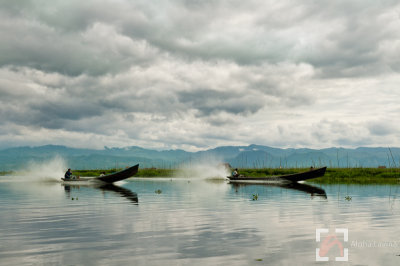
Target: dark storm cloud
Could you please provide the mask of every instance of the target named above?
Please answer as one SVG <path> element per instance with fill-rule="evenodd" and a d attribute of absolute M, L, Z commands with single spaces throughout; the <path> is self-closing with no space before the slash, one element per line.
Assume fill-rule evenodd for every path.
<path fill-rule="evenodd" d="M 81 99 L 69 97 L 63 98 L 59 97 L 55 99 L 51 97 L 47 98 L 43 95 L 30 98 L 23 97 L 23 102 L 18 99 L 9 99 L 8 102 L 2 101 L 0 109 L 1 117 L 0 121 L 5 122 L 11 122 L 20 125 L 38 127 L 57 129 L 67 127 L 66 121 L 77 121 L 84 118 L 102 115 L 104 111 L 100 106 L 93 102 Z"/>
<path fill-rule="evenodd" d="M 34 10 L 26 10 L 27 16 L 17 16 L 0 9 L 0 15 L 3 22 L 0 26 L 0 33 L 3 37 L 0 46 L 0 66 L 25 66 L 49 72 L 56 72 L 67 75 L 76 76 L 83 74 L 98 75 L 113 73 L 128 69 L 132 65 L 147 64 L 153 60 L 156 51 L 147 45 L 146 40 L 133 40 L 118 33 L 116 27 L 93 17 L 91 23 L 83 22 L 70 29 L 66 29 L 63 24 L 70 25 L 69 20 L 64 23 L 62 19 L 70 14 L 79 15 L 84 18 L 87 14 L 84 10 L 78 12 L 67 10 L 63 11 L 66 15 L 55 16 L 53 22 L 36 15 Z M 76 20 L 72 17 L 71 22 Z"/>
<path fill-rule="evenodd" d="M 121 24 L 124 33 L 133 38 L 143 38 L 159 49 L 186 58 L 200 58 L 204 60 L 216 59 L 231 60 L 239 64 L 258 64 L 262 62 L 274 63 L 288 61 L 309 63 L 317 69 L 323 77 L 345 77 L 381 74 L 389 68 L 395 69 L 399 65 L 386 59 L 385 54 L 396 55 L 394 51 L 382 50 L 386 43 L 397 40 L 399 36 L 397 29 L 399 25 L 398 6 L 397 1 L 350 1 L 308 1 L 286 2 L 266 1 L 262 4 L 258 1 L 219 1 L 200 5 L 191 3 L 184 5 L 163 6 L 167 15 L 161 16 L 152 9 L 148 7 L 143 20 L 126 21 Z"/>
<path fill-rule="evenodd" d="M 30 121 L 34 124 L 40 125 L 47 128 L 62 128 L 64 120 L 79 120 L 83 118 L 102 115 L 103 109 L 99 106 L 95 104 L 86 102 L 78 102 L 72 101 L 65 99 L 65 101 L 56 102 L 52 103 L 48 102 L 37 104 L 31 104 L 30 109 L 40 114 L 36 120 Z"/>
<path fill-rule="evenodd" d="M 47 71 L 54 71 L 70 75 L 116 73 L 133 65 L 152 63 L 160 52 L 188 59 L 213 60 L 228 60 L 240 64 L 259 64 L 263 62 L 275 63 L 289 61 L 312 64 L 324 77 L 357 76 L 379 74 L 390 68 L 396 70 L 400 63 L 390 61 L 390 54 L 397 53 L 398 49 L 382 51 L 386 43 L 396 40 L 400 37 L 398 32 L 399 20 L 396 1 L 312 1 L 308 0 L 292 2 L 261 1 L 166 1 L 104 1 L 52 1 L 52 5 L 45 1 L 24 1 L 19 4 L 10 1 L 2 4 L 1 14 L 2 20 L 1 35 L 5 36 L 0 47 L 0 65 L 28 66 Z"/>

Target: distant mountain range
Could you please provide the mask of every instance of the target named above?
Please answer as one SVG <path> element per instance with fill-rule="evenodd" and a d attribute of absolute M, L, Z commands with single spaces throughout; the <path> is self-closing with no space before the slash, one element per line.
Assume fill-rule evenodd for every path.
<path fill-rule="evenodd" d="M 122 148 L 105 148 L 101 150 L 72 148 L 54 145 L 33 147 L 19 147 L 0 150 L 0 171 L 19 170 L 30 162 L 44 163 L 58 156 L 64 159 L 69 167 L 76 169 L 99 169 L 120 168 L 139 163 L 141 168 L 155 167 L 160 168 L 176 168 L 199 163 L 216 164 L 224 162 L 229 163 L 232 167 L 245 168 L 257 168 L 268 167 L 272 168 L 283 167 L 302 167 L 317 166 L 340 167 L 376 167 L 380 166 L 395 167 L 400 167 L 400 148 L 370 148 L 362 147 L 354 149 L 336 148 L 319 149 L 282 149 L 259 145 L 239 146 L 225 146 L 198 152 L 189 152 L 182 150 L 170 150 L 158 151 L 134 146 Z"/>

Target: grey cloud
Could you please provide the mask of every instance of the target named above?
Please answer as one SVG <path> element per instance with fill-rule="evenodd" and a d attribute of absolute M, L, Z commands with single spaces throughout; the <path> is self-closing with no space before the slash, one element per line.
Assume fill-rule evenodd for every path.
<path fill-rule="evenodd" d="M 3 21 L 9 21 L 1 29 L 2 36 L 6 36 L 0 48 L 0 65 L 24 65 L 47 71 L 55 71 L 75 76 L 84 73 L 92 75 L 101 75 L 107 73 L 117 73 L 134 65 L 149 65 L 161 55 L 168 55 L 189 60 L 226 60 L 241 64 L 277 63 L 291 61 L 297 63 L 305 62 L 311 64 L 318 69 L 321 77 L 343 77 L 360 76 L 384 73 L 389 68 L 396 70 L 400 64 L 389 60 L 396 54 L 396 49 L 388 51 L 381 50 L 382 43 L 400 38 L 397 28 L 388 24 L 397 25 L 399 20 L 394 11 L 398 5 L 397 1 L 300 1 L 294 2 L 258 1 L 172 1 L 167 3 L 143 1 L 103 1 L 54 1 L 50 4 L 46 1 L 25 1 L 20 4 L 12 3 L 2 3 L 2 13 Z M 118 43 L 115 38 L 123 39 L 125 44 Z M 108 42 L 107 37 L 114 38 L 113 43 Z"/>
<path fill-rule="evenodd" d="M 22 103 L 18 103 L 14 102 L 10 104 L 2 103 L 2 107 L 0 108 L 0 112 L 2 116 L 1 120 L 4 122 L 10 122 L 21 125 L 27 126 L 40 127 L 52 129 L 59 129 L 61 128 L 68 129 L 67 121 L 77 121 L 84 118 L 102 115 L 103 110 L 99 107 L 89 103 L 74 101 L 70 99 L 66 99 L 63 101 L 46 102 L 46 100 L 42 101 L 35 100 L 33 103 L 26 100 Z"/>
<path fill-rule="evenodd" d="M 385 58 L 385 54 L 392 53 L 391 51 L 382 51 L 381 46 L 386 42 L 390 42 L 398 39 L 400 35 L 396 27 L 391 26 L 390 24 L 398 24 L 400 21 L 394 10 L 399 7 L 398 1 L 383 1 L 379 2 L 373 1 L 354 1 L 350 2 L 346 1 L 331 1 L 329 6 L 333 8 L 318 9 L 320 13 L 326 16 L 329 22 L 325 28 L 327 34 L 325 39 L 321 39 L 315 43 L 313 53 L 308 55 L 305 59 L 321 70 L 321 77 L 355 77 L 379 75 L 388 71 L 388 63 Z M 321 25 L 323 25 L 323 20 L 321 20 Z"/>
<path fill-rule="evenodd" d="M 30 106 L 32 110 L 42 114 L 42 117 L 39 117 L 37 123 L 40 121 L 48 122 L 60 119 L 65 120 L 77 120 L 81 119 L 85 117 L 98 116 L 102 115 L 102 108 L 95 104 L 85 101 L 76 101 L 76 99 L 64 99 L 63 101 L 55 102 L 46 102 L 38 104 L 33 104 Z M 61 127 L 61 125 L 58 126 Z"/>
<path fill-rule="evenodd" d="M 9 140 L 18 130 L 33 140 L 41 137 L 32 133 L 42 131 L 58 141 L 86 144 L 87 139 L 95 135 L 97 141 L 121 146 L 128 143 L 174 147 L 202 147 L 206 145 L 258 143 L 272 145 L 335 145 L 355 143 L 397 143 L 398 125 L 394 98 L 400 65 L 398 58 L 399 47 L 398 12 L 400 5 L 395 1 L 323 1 L 309 0 L 295 1 L 193 1 L 188 0 L 174 1 L 114 1 L 110 0 L 94 1 L 54 1 L 37 0 L 33 1 L 3 1 L 0 5 L 1 24 L 0 63 L 0 122 L 11 128 Z M 379 102 L 362 94 L 364 89 L 379 96 Z M 353 103 L 362 104 L 363 108 L 356 108 Z M 5 126 L 0 126 L 1 133 L 5 131 Z M 391 121 L 380 122 L 385 117 Z M 380 82 L 375 82 L 378 74 Z"/>
<path fill-rule="evenodd" d="M 234 117 L 226 115 L 216 114 L 217 115 L 212 115 L 206 118 L 206 120 L 210 125 L 215 126 L 224 126 L 235 123 L 235 121 Z"/>
<path fill-rule="evenodd" d="M 306 80 L 313 77 L 314 74 L 311 66 L 303 64 L 290 64 L 286 63 L 277 65 L 264 64 L 259 66 L 242 66 L 241 71 L 237 71 L 231 74 L 232 82 L 234 84 L 239 84 L 242 86 L 243 90 L 252 95 L 256 95 L 259 100 L 263 100 L 265 106 L 269 108 L 282 108 L 283 106 L 292 108 L 296 108 L 302 106 L 308 106 L 313 105 L 316 101 L 316 96 L 314 92 L 302 84 L 302 79 Z"/>
<path fill-rule="evenodd" d="M 46 24 L 42 24 L 36 21 L 30 21 L 23 18 L 15 18 L 2 14 L 3 20 L 8 21 L 0 26 L 0 32 L 3 37 L 3 41 L 0 45 L 0 66 L 25 66 L 49 72 L 56 72 L 73 76 L 78 76 L 85 73 L 91 75 L 100 75 L 108 73 L 116 73 L 127 69 L 133 65 L 146 65 L 155 60 L 157 55 L 157 50 L 153 49 L 143 40 L 136 41 L 120 35 L 114 26 L 100 23 L 93 24 L 82 32 L 62 33 Z"/>
<path fill-rule="evenodd" d="M 28 21 L 33 22 L 37 21 L 38 22 L 60 31 L 70 32 L 83 31 L 101 18 L 108 19 L 116 16 L 111 14 L 113 14 L 113 10 L 122 11 L 123 5 L 113 4 L 113 1 L 101 0 L 89 0 L 84 2 L 76 0 L 65 1 L 59 0 L 55 0 L 50 3 L 45 0 L 22 0 L 18 1 L 3 1 L 0 6 L 3 11 L 15 17 L 19 17 L 24 18 Z"/>
<path fill-rule="evenodd" d="M 148 19 L 145 24 L 151 31 L 145 31 L 144 35 L 137 32 L 136 27 L 128 23 L 124 25 L 125 32 L 132 37 L 139 36 L 146 39 L 156 47 L 180 56 L 208 60 L 217 58 L 233 61 L 240 64 L 258 64 L 262 62 L 268 62 L 273 63 L 289 61 L 310 63 L 318 69 L 322 77 L 347 77 L 380 74 L 387 70 L 387 64 L 380 48 L 385 41 L 398 39 L 399 34 L 396 28 L 387 28 L 388 23 L 398 23 L 398 16 L 386 16 L 399 4 L 395 1 L 372 2 L 358 1 L 350 2 L 346 1 L 325 1 L 323 9 L 320 1 L 303 1 L 296 4 L 286 2 L 274 5 L 270 2 L 247 1 L 234 7 L 226 3 L 210 4 L 214 9 L 203 5 L 195 8 L 191 5 L 178 14 L 168 8 L 166 13 L 175 15 L 158 20 Z M 190 23 L 186 21 L 190 16 Z M 242 19 L 235 23 L 238 18 Z"/>
<path fill-rule="evenodd" d="M 180 101 L 186 104 L 189 108 L 193 108 L 200 111 L 202 116 L 203 115 L 207 116 L 213 113 L 225 111 L 226 112 L 234 114 L 248 114 L 255 113 L 263 107 L 264 103 L 261 97 L 261 94 L 258 98 L 257 95 L 248 95 L 244 93 L 242 94 L 226 91 L 216 91 L 205 89 L 196 89 L 198 90 L 184 91 L 179 93 L 179 97 Z"/>
<path fill-rule="evenodd" d="M 114 97 L 111 95 L 99 100 L 99 104 L 104 108 L 118 110 L 125 112 L 132 112 L 155 113 L 160 113 L 171 114 L 169 113 L 180 111 L 179 104 L 172 95 L 172 98 L 161 92 L 157 95 L 152 94 L 148 95 L 138 96 L 133 93 L 124 96 Z"/>
<path fill-rule="evenodd" d="M 382 122 L 374 122 L 367 124 L 367 127 L 369 131 L 372 135 L 379 136 L 385 136 L 395 134 L 399 131 L 392 125 L 392 122 L 384 121 L 380 121 Z"/>

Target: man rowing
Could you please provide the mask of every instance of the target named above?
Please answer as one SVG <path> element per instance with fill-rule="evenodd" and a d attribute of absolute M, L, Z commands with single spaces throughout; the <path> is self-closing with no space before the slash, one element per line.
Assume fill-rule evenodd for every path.
<path fill-rule="evenodd" d="M 239 175 L 237 167 L 232 173 L 233 178 L 234 177 L 238 177 Z"/>
<path fill-rule="evenodd" d="M 72 175 L 71 169 L 69 168 L 65 174 L 64 177 L 66 179 L 71 179 Z"/>

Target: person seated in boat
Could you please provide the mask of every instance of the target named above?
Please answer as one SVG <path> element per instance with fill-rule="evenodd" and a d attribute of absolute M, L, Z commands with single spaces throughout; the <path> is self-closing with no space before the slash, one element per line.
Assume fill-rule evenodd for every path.
<path fill-rule="evenodd" d="M 66 179 L 71 179 L 72 177 L 72 173 L 70 167 L 65 174 L 64 177 Z"/>
<path fill-rule="evenodd" d="M 239 175 L 237 167 L 232 173 L 233 178 L 234 177 L 238 177 Z"/>

